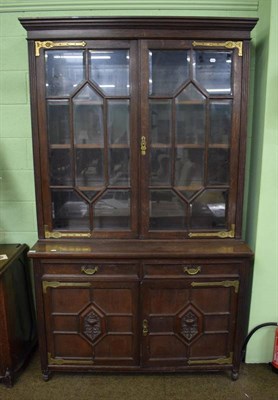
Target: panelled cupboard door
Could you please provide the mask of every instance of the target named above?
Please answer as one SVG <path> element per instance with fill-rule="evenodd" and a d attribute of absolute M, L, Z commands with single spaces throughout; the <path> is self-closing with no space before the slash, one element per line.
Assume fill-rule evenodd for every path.
<path fill-rule="evenodd" d="M 233 351 L 238 295 L 239 280 L 223 281 L 218 278 L 211 280 L 191 280 L 187 281 L 169 280 L 148 281 L 143 283 L 143 316 L 142 331 L 143 339 L 142 343 L 143 365 L 150 368 L 162 367 L 185 368 L 189 366 L 231 365 L 233 361 Z"/>
<path fill-rule="evenodd" d="M 41 151 L 40 168 L 43 173 L 42 186 L 42 202 L 44 233 L 45 238 L 74 237 L 103 237 L 112 232 L 120 237 L 133 237 L 137 231 L 137 154 L 135 150 L 137 131 L 137 93 L 135 64 L 137 58 L 136 41 L 113 41 L 99 40 L 79 43 L 80 48 L 66 49 L 59 48 L 41 49 L 39 55 L 36 59 L 38 75 L 37 81 L 39 109 L 39 138 Z"/>
<path fill-rule="evenodd" d="M 138 365 L 137 321 L 138 283 L 130 282 L 123 283 L 117 282 L 70 281 L 58 280 L 60 281 L 42 280 L 45 311 L 45 320 L 48 364 L 55 367 L 60 365 L 79 367 L 119 365 L 120 366 L 131 366 Z"/>
<path fill-rule="evenodd" d="M 239 147 L 240 123 L 239 114 L 241 98 L 241 79 L 242 57 L 238 48 L 232 49 L 210 45 L 203 42 L 167 40 L 142 41 L 142 131 L 146 149 L 141 152 L 142 172 L 142 227 L 145 235 L 149 237 L 169 236 L 180 237 L 210 236 L 215 237 L 222 233 L 233 236 L 236 216 L 235 205 L 237 190 L 238 157 L 232 156 L 238 153 Z"/>

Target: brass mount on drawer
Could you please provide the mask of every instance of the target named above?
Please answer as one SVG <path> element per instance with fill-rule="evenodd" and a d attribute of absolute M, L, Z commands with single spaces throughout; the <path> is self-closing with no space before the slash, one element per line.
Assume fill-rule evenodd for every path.
<path fill-rule="evenodd" d="M 93 275 L 97 272 L 99 268 L 98 266 L 92 267 L 87 265 L 83 265 L 81 268 L 81 272 L 85 273 L 87 275 Z"/>

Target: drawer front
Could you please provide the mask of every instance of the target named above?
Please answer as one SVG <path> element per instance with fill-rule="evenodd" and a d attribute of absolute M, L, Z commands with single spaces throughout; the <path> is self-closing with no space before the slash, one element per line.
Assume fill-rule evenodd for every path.
<path fill-rule="evenodd" d="M 143 266 L 143 272 L 144 278 L 157 278 L 161 279 L 166 278 L 177 278 L 179 279 L 191 277 L 205 277 L 209 275 L 222 276 L 231 276 L 238 277 L 240 274 L 240 269 L 243 263 L 237 262 L 233 263 L 229 262 L 205 263 L 199 260 L 190 260 L 190 262 L 186 261 L 182 261 L 177 263 L 153 264 L 149 263 Z"/>
<path fill-rule="evenodd" d="M 78 262 L 71 263 L 67 260 L 63 262 L 42 262 L 44 275 L 71 275 L 87 277 L 98 278 L 112 278 L 116 277 L 137 278 L 139 277 L 139 264 L 135 263 L 119 263 L 93 262 L 90 260 L 83 260 L 82 262 Z"/>

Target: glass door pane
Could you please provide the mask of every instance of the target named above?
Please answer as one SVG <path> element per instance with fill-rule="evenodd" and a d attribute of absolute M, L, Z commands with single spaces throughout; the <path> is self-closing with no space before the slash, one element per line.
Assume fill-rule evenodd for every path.
<path fill-rule="evenodd" d="M 171 184 L 172 158 L 171 150 L 172 132 L 172 100 L 150 100 L 149 105 L 150 114 L 149 123 L 150 131 L 151 161 L 150 184 L 154 186 L 169 185 Z"/>
<path fill-rule="evenodd" d="M 228 145 L 230 144 L 231 131 L 232 123 L 232 100 L 224 100 L 210 100 L 210 108 L 209 112 L 210 118 L 210 144 L 215 145 L 225 144 Z"/>
<path fill-rule="evenodd" d="M 143 83 L 146 102 L 143 106 L 148 118 L 148 145 L 146 165 L 149 172 L 147 179 L 143 184 L 148 194 L 144 197 L 148 208 L 148 228 L 144 230 L 152 237 L 167 232 L 171 236 L 184 237 L 184 232 L 228 230 L 228 208 L 231 191 L 231 162 L 230 157 L 232 141 L 234 99 L 233 94 L 234 67 L 232 50 L 213 49 L 207 50 L 181 49 L 182 44 L 174 41 L 158 41 L 146 42 L 144 67 L 148 70 L 148 82 Z M 153 48 L 148 48 L 149 43 Z"/>
<path fill-rule="evenodd" d="M 150 73 L 149 86 L 149 95 L 173 95 L 189 76 L 188 52 L 184 50 L 153 50 L 149 52 L 149 69 Z"/>
<path fill-rule="evenodd" d="M 108 190 L 95 202 L 94 207 L 94 229 L 99 230 L 105 229 L 108 230 L 126 230 L 130 228 L 130 190 Z"/>
<path fill-rule="evenodd" d="M 204 145 L 205 139 L 206 110 L 206 98 L 193 84 L 189 84 L 175 99 L 176 109 L 176 140 L 177 144 L 185 145 L 188 144 L 195 144 Z"/>
<path fill-rule="evenodd" d="M 130 100 L 108 100 L 108 135 L 109 157 L 109 184 L 112 186 L 130 186 Z"/>
<path fill-rule="evenodd" d="M 68 96 L 72 94 L 76 89 L 77 86 L 81 84 L 85 77 L 84 58 L 84 51 L 74 50 L 47 50 L 45 53 L 45 77 L 46 95 L 55 97 Z"/>
<path fill-rule="evenodd" d="M 211 185 L 229 185 L 230 170 L 230 154 L 231 138 L 232 116 L 232 100 L 218 99 L 220 100 L 210 100 L 209 112 L 210 116 L 209 148 L 208 149 L 208 183 Z"/>
<path fill-rule="evenodd" d="M 129 95 L 130 89 L 129 91 L 130 85 L 129 79 L 130 74 L 129 67 L 129 60 L 130 58 L 128 50 L 114 50 L 93 50 L 89 52 L 90 56 L 90 72 L 91 80 L 96 83 L 106 96 L 125 96 Z"/>
<path fill-rule="evenodd" d="M 192 202 L 191 209 L 190 228 L 197 229 L 203 229 L 219 230 L 227 228 L 226 227 L 227 198 L 228 194 L 227 190 L 208 189 L 202 193 Z"/>
<path fill-rule="evenodd" d="M 130 235 L 132 227 L 132 208 L 136 190 L 130 186 L 135 184 L 131 169 L 131 111 L 135 98 L 130 83 L 131 78 L 130 55 L 135 58 L 134 44 L 129 48 L 123 49 L 112 48 L 106 49 L 101 46 L 102 42 L 94 43 L 97 47 L 84 50 L 50 50 L 45 52 L 46 124 L 48 139 L 49 186 L 47 195 L 49 196 L 51 205 L 51 217 L 47 217 L 53 230 L 90 231 L 92 236 L 105 236 L 105 231 L 126 232 L 126 236 Z M 131 60 L 136 65 L 136 59 Z"/>
<path fill-rule="evenodd" d="M 63 230 L 75 230 L 86 231 L 90 229 L 89 212 L 89 204 L 80 196 L 76 192 L 72 190 L 60 190 L 56 189 L 52 191 L 52 205 L 53 227 L 54 229 Z"/>
<path fill-rule="evenodd" d="M 72 176 L 72 163 L 70 149 L 65 149 L 53 148 L 55 149 L 50 149 L 49 154 L 50 172 L 49 170 L 50 176 L 50 184 L 53 186 L 71 186 L 73 181 Z"/>
<path fill-rule="evenodd" d="M 150 146 L 149 157 L 149 166 L 150 170 L 149 179 L 149 230 L 153 231 L 178 230 L 183 230 L 186 225 L 186 203 L 184 197 L 174 190 L 176 175 L 175 163 L 176 151 L 175 145 L 176 141 L 175 132 L 177 131 L 174 121 L 178 118 L 177 115 L 180 114 L 180 118 L 179 129 L 185 129 L 186 123 L 175 106 L 177 97 L 182 103 L 183 97 L 180 93 L 181 89 L 187 84 L 189 77 L 189 67 L 190 57 L 188 51 L 179 49 L 173 50 L 154 49 L 148 52 L 149 86 L 148 84 L 149 135 Z"/>
<path fill-rule="evenodd" d="M 185 228 L 185 211 L 183 202 L 177 195 L 174 191 L 170 190 L 151 190 L 150 203 L 150 230 L 169 230 L 173 229 L 178 230 Z"/>
<path fill-rule="evenodd" d="M 198 83 L 202 85 L 210 95 L 230 95 L 232 92 L 232 52 L 230 51 L 201 50 L 199 51 L 195 51 L 195 62 L 193 65 L 194 77 Z"/>
<path fill-rule="evenodd" d="M 93 144 L 103 146 L 104 142 L 103 99 L 93 88 L 88 85 L 86 85 L 77 95 L 73 97 L 74 121 L 74 136 L 76 144 Z"/>
<path fill-rule="evenodd" d="M 47 100 L 47 129 L 49 133 L 49 144 L 70 144 L 70 135 L 69 100 Z"/>

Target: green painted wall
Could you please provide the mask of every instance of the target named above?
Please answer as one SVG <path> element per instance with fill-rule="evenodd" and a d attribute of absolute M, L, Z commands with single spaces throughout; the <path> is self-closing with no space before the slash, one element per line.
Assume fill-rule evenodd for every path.
<path fill-rule="evenodd" d="M 277 217 L 277 194 L 275 190 L 277 186 L 277 112 L 274 108 L 277 103 L 275 99 L 277 88 L 277 49 L 275 41 L 277 34 L 277 0 L 171 0 L 147 0 L 135 1 L 123 0 L 100 1 L 88 0 L 72 1 L 51 0 L 43 3 L 38 0 L 0 0 L 0 192 L 0 243 L 23 242 L 31 245 L 37 240 L 30 117 L 26 33 L 18 21 L 18 17 L 104 15 L 102 16 L 121 15 L 153 15 L 257 17 L 261 19 L 254 33 L 251 76 L 252 86 L 251 93 L 250 110 L 255 109 L 254 120 L 250 112 L 247 171 L 250 163 L 250 177 L 247 181 L 245 204 L 246 236 L 256 254 L 254 281 L 251 312 L 250 329 L 259 323 L 278 319 L 277 284 L 277 226 L 274 222 Z M 249 344 L 247 362 L 268 362 L 271 358 L 273 343 L 273 330 L 269 328 L 257 333 Z M 255 56 L 257 60 L 255 71 Z"/>
<path fill-rule="evenodd" d="M 247 240 L 255 251 L 255 261 L 250 323 L 250 329 L 264 322 L 278 322 L 278 189 L 278 114 L 277 110 L 278 98 L 278 51 L 277 41 L 278 33 L 277 27 L 278 9 L 278 0 L 261 0 L 258 14 L 260 21 L 255 31 L 256 63 L 254 81 L 253 101 L 254 105 L 251 153 L 250 178 L 247 219 L 248 223 L 246 235 Z M 256 332 L 248 347 L 247 360 L 251 362 L 267 362 L 272 359 L 274 328 L 264 328 Z"/>

